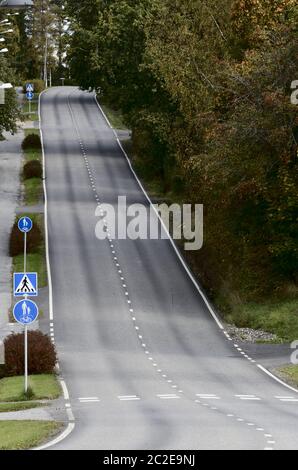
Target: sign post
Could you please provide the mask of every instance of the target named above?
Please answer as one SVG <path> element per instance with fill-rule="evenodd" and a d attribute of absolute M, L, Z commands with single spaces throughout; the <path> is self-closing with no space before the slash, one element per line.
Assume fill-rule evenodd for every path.
<path fill-rule="evenodd" d="M 16 321 L 24 326 L 24 367 L 25 387 L 24 385 L 25 395 L 28 391 L 28 326 L 36 321 L 38 317 L 39 313 L 38 307 L 35 303 L 30 300 L 25 299 L 21 301 L 16 304 L 13 311 L 13 315 Z"/>
<path fill-rule="evenodd" d="M 33 229 L 33 223 L 31 219 L 25 216 L 19 219 L 18 226 L 19 230 L 24 234 L 24 274 L 14 274 L 14 295 L 18 297 L 18 291 L 24 296 L 24 300 L 19 302 L 14 306 L 13 315 L 16 321 L 24 326 L 24 369 L 25 383 L 24 385 L 25 395 L 28 391 L 28 326 L 38 318 L 39 312 L 37 305 L 30 300 L 27 300 L 28 296 L 37 296 L 37 275 L 31 274 L 32 275 L 27 274 L 27 234 Z M 19 282 L 17 282 L 18 276 L 22 276 Z"/>
<path fill-rule="evenodd" d="M 27 83 L 26 86 L 26 96 L 29 102 L 29 116 L 31 113 L 31 101 L 33 100 L 34 94 L 34 88 L 33 84 L 29 83 Z"/>

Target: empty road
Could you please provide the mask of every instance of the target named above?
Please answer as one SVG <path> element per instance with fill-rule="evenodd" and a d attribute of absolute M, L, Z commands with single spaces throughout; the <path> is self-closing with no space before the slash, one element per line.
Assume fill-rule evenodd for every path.
<path fill-rule="evenodd" d="M 298 449 L 298 394 L 282 386 L 267 375 L 221 330 L 168 240 L 98 240 L 95 235 L 95 226 L 99 219 L 94 212 L 105 203 L 116 205 L 118 196 L 127 196 L 127 204 L 142 203 L 148 207 L 149 203 L 133 175 L 112 131 L 98 107 L 93 95 L 71 87 L 56 87 L 43 94 L 41 100 L 41 113 L 45 155 L 48 205 L 49 250 L 53 287 L 53 329 L 61 370 L 70 394 L 69 402 L 75 419 L 75 431 L 53 448 L 63 449 Z"/>

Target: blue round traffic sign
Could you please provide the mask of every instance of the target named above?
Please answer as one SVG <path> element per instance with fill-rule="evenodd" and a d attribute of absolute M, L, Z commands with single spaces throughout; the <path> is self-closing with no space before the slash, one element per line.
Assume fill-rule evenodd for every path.
<path fill-rule="evenodd" d="M 35 303 L 31 301 L 26 299 L 17 303 L 14 307 L 13 314 L 14 317 L 17 322 L 23 325 L 28 325 L 34 323 L 38 317 L 39 313 L 38 307 Z"/>
<path fill-rule="evenodd" d="M 26 233 L 30 232 L 32 229 L 33 228 L 33 224 L 32 220 L 28 217 L 23 217 L 19 219 L 18 223 L 18 227 L 21 232 Z"/>

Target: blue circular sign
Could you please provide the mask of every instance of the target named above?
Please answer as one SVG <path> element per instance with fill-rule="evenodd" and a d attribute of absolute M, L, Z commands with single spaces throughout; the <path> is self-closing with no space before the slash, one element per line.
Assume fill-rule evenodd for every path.
<path fill-rule="evenodd" d="M 19 219 L 18 223 L 18 227 L 21 232 L 26 233 L 30 232 L 32 229 L 33 228 L 33 224 L 32 220 L 28 217 L 23 217 Z"/>
<path fill-rule="evenodd" d="M 13 314 L 14 317 L 17 322 L 23 325 L 28 325 L 34 323 L 38 317 L 39 313 L 39 312 L 38 308 L 36 304 L 30 300 L 26 299 L 17 303 L 14 307 Z"/>
<path fill-rule="evenodd" d="M 34 94 L 31 92 L 27 92 L 26 95 L 28 100 L 33 100 Z"/>

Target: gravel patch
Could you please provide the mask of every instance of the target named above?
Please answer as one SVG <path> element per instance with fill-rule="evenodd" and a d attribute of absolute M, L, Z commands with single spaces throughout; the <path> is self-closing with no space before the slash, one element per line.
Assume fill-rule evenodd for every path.
<path fill-rule="evenodd" d="M 274 334 L 273 334 L 259 330 L 256 330 L 248 328 L 239 328 L 235 326 L 231 325 L 226 325 L 226 330 L 232 338 L 238 341 L 250 343 L 265 342 L 273 342 L 278 340 L 278 337 Z"/>

